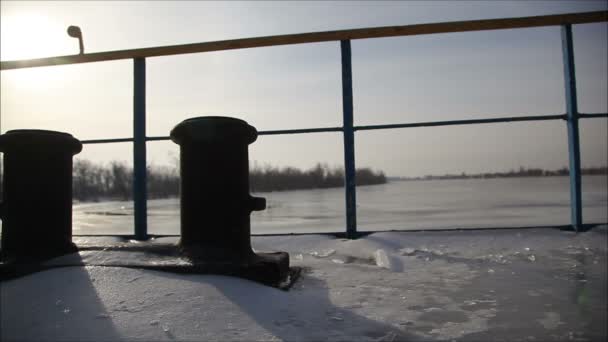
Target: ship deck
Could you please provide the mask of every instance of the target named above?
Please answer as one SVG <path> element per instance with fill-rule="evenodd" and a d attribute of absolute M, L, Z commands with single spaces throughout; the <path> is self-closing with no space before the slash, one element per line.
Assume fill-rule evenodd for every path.
<path fill-rule="evenodd" d="M 200 341 L 275 340 L 298 341 L 338 340 L 359 341 L 560 341 L 605 341 L 607 336 L 607 278 L 608 226 L 602 226 L 585 233 L 548 229 L 522 229 L 426 232 L 393 232 L 375 233 L 356 240 L 350 240 L 321 235 L 251 237 L 255 250 L 282 250 L 290 253 L 292 266 L 302 267 L 302 274 L 288 292 L 247 280 L 217 275 L 174 274 L 165 272 L 115 267 L 82 266 L 56 268 L 0 283 L 0 339 L 4 341 L 57 341 L 61 340 L 96 341 Z M 75 241 L 79 246 L 119 242 L 118 237 L 75 237 Z M 111 258 L 108 252 L 88 250 L 63 258 Z M 158 238 L 159 242 L 172 242 L 176 238 Z"/>

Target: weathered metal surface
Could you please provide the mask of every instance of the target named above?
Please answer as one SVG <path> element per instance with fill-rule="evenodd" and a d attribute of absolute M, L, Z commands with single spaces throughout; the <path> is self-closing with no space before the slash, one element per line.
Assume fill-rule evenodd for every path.
<path fill-rule="evenodd" d="M 257 140 L 257 130 L 243 121 L 235 118 L 210 116 L 188 119 L 177 125 L 171 132 L 172 140 L 180 146 L 180 177 L 181 233 L 180 246 L 184 254 L 192 259 L 205 264 L 212 269 L 233 269 L 235 274 L 245 274 L 252 273 L 260 275 L 260 281 L 275 283 L 286 277 L 289 267 L 289 257 L 287 253 L 255 254 L 251 248 L 250 235 L 250 212 L 265 209 L 266 203 L 264 198 L 251 197 L 249 190 L 248 145 Z"/>
<path fill-rule="evenodd" d="M 562 27 L 562 44 L 564 68 L 565 94 L 566 102 L 567 122 L 568 140 L 570 189 L 571 201 L 571 221 L 573 229 L 577 231 L 581 228 L 582 222 L 581 178 L 580 161 L 580 150 L 578 116 L 577 96 L 574 57 L 574 51 L 572 37 L 572 29 L 571 25 L 566 25 Z"/>
<path fill-rule="evenodd" d="M 281 288 L 288 288 L 300 271 L 289 267 L 289 256 L 286 252 L 253 253 L 250 240 L 250 212 L 265 209 L 265 199 L 250 196 L 249 189 L 248 146 L 257 138 L 256 129 L 239 119 L 220 117 L 203 117 L 186 120 L 175 127 L 171 133 L 173 140 L 180 145 L 181 177 L 181 239 L 179 244 L 161 244 L 150 242 L 119 243 L 88 246 L 87 250 L 95 250 L 100 257 L 92 262 L 73 261 L 46 263 L 30 256 L 55 256 L 76 252 L 76 247 L 71 241 L 71 185 L 72 155 L 82 148 L 80 142 L 68 134 L 45 131 L 10 131 L 0 137 L 0 150 L 5 153 L 5 186 L 3 212 L 2 252 L 4 257 L 0 263 L 0 281 L 52 268 L 68 266 L 109 266 L 148 269 L 178 273 L 217 274 L 237 276 Z M 136 82 L 136 124 L 145 124 L 137 119 L 146 108 L 139 101 L 143 85 Z M 135 148 L 135 157 L 145 167 L 145 150 Z M 142 72 L 143 64 L 136 63 L 136 79 L 145 82 Z M 135 238 L 141 240 L 145 230 L 136 230 Z M 140 147 L 146 143 L 139 126 Z"/>
<path fill-rule="evenodd" d="M 0 259 L 7 262 L 46 258 L 73 252 L 77 249 L 72 242 L 72 157 L 81 151 L 82 145 L 78 140 L 66 133 L 42 130 L 12 130 L 0 136 L 0 149 L 4 154 L 3 196 L 0 212 L 2 220 L 2 234 Z"/>
<path fill-rule="evenodd" d="M 220 262 L 203 258 L 184 255 L 183 250 L 174 243 L 160 243 L 153 241 L 138 241 L 134 240 L 111 243 L 99 243 L 79 245 L 78 252 L 65 257 L 58 258 L 51 260 L 38 260 L 10 263 L 0 263 L 0 282 L 21 277 L 37 272 L 65 267 L 86 266 L 113 267 L 158 271 L 182 274 L 213 274 L 240 277 L 285 290 L 289 289 L 298 278 L 301 269 L 297 267 L 289 268 L 289 260 L 285 252 L 272 252 L 253 254 L 244 262 Z"/>

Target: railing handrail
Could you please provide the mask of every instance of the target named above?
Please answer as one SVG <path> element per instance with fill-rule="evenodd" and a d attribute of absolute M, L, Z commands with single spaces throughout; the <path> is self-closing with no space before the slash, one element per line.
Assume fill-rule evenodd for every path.
<path fill-rule="evenodd" d="M 524 28 L 602 22 L 608 21 L 608 11 L 596 11 L 576 13 L 508 18 L 475 20 L 379 27 L 353 29 L 295 34 L 269 36 L 165 46 L 111 51 L 23 60 L 7 61 L 0 61 L 0 70 L 74 64 L 128 59 L 154 57 L 249 48 L 336 41 L 375 38 L 461 32 Z"/>

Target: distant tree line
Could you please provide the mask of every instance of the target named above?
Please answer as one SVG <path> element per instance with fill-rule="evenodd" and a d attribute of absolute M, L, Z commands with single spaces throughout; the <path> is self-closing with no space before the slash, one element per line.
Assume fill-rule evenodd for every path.
<path fill-rule="evenodd" d="M 569 170 L 566 166 L 556 170 L 546 170 L 538 168 L 528 168 L 520 167 L 519 170 L 511 170 L 507 172 L 480 173 L 474 174 L 468 174 L 464 172 L 457 174 L 431 175 L 426 175 L 422 177 L 403 177 L 397 179 L 406 180 L 424 180 L 447 179 L 477 179 L 498 178 L 521 177 L 533 177 L 556 176 L 569 176 Z M 581 168 L 581 175 L 608 175 L 608 167 L 604 166 L 602 167 L 597 167 Z"/>
<path fill-rule="evenodd" d="M 254 167 L 250 172 L 250 187 L 252 192 L 261 192 L 291 190 L 304 189 L 323 188 L 342 187 L 344 183 L 344 169 L 340 167 L 331 168 L 325 164 L 319 164 L 308 170 L 301 170 L 296 168 L 290 167 L 279 168 L 270 166 L 262 167 Z M 381 171 L 375 172 L 369 168 L 361 168 L 356 170 L 355 178 L 357 185 L 365 185 L 382 184 L 388 182 L 385 174 Z"/>
<path fill-rule="evenodd" d="M 132 196 L 132 168 L 123 162 L 112 162 L 107 165 L 97 164 L 78 158 L 74 161 L 73 172 L 73 199 L 80 201 L 96 201 L 108 199 L 130 200 Z M 344 182 L 344 172 L 342 168 L 331 168 L 323 164 L 319 164 L 308 170 L 302 170 L 291 167 L 278 168 L 269 166 L 261 167 L 254 167 L 250 172 L 250 187 L 252 192 L 261 192 L 321 188 L 342 187 Z M 147 184 L 148 198 L 166 198 L 178 196 L 180 180 L 178 171 L 176 167 L 158 167 L 154 166 L 147 169 Z M 386 177 L 382 171 L 375 172 L 368 168 L 356 169 L 357 185 L 366 185 L 387 183 Z"/>
<path fill-rule="evenodd" d="M 133 173 L 133 169 L 125 163 L 114 161 L 105 166 L 101 164 L 96 164 L 86 160 L 78 159 L 74 161 L 73 170 L 73 199 L 81 201 L 98 201 L 102 199 L 109 199 L 130 200 L 132 197 Z M 148 198 L 165 198 L 177 196 L 179 193 L 179 174 L 175 168 L 154 166 L 147 168 L 147 186 Z"/>

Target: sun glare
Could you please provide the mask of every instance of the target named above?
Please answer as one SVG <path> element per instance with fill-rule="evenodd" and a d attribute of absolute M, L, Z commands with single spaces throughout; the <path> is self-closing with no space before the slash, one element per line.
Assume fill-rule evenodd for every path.
<path fill-rule="evenodd" d="M 2 61 L 38 58 L 76 53 L 75 49 L 74 40 L 67 35 L 66 28 L 42 14 L 34 13 L 21 13 L 2 16 L 0 34 L 0 57 Z M 55 67 L 44 67 L 3 72 L 3 77 L 9 84 L 22 88 L 35 88 L 46 87 L 63 79 L 67 76 L 65 70 L 59 70 Z"/>
<path fill-rule="evenodd" d="M 44 15 L 33 13 L 26 14 L 18 14 L 2 16 L 0 35 L 0 59 L 4 61 L 9 60 L 26 59 L 52 56 L 62 52 L 65 54 L 65 48 L 61 41 L 68 41 L 73 44 L 71 39 L 67 36 L 63 27 Z"/>

